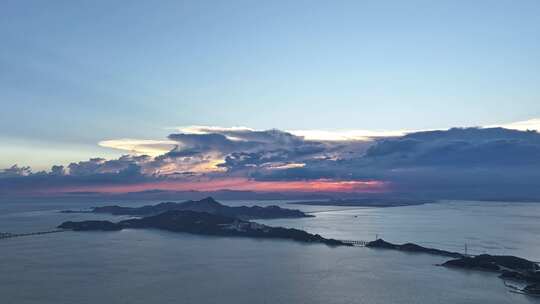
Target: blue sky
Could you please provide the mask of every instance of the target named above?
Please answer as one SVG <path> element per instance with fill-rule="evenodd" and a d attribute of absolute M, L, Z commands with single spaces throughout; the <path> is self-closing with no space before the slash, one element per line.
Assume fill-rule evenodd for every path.
<path fill-rule="evenodd" d="M 67 163 L 95 156 L 112 157 L 121 153 L 96 145 L 100 140 L 122 138 L 164 139 L 171 132 L 170 127 L 192 125 L 245 126 L 257 129 L 308 130 L 362 130 L 426 129 L 499 124 L 540 117 L 540 1 L 363 1 L 161 1 L 157 4 L 147 1 L 7 1 L 0 3 L 0 139 L 3 143 L 0 153 L 0 168 L 16 163 L 44 168 L 55 163 Z"/>

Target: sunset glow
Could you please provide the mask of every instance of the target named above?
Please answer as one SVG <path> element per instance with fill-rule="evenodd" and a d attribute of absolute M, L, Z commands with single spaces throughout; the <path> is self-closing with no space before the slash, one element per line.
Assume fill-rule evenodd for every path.
<path fill-rule="evenodd" d="M 264 192 L 360 192 L 371 193 L 384 192 L 388 187 L 387 182 L 377 181 L 335 181 L 322 179 L 311 181 L 257 181 L 241 178 L 230 178 L 232 179 L 210 180 L 206 181 L 202 180 L 186 182 L 187 181 L 168 181 L 127 185 L 94 186 L 74 187 L 53 190 L 60 192 L 71 192 L 88 191 L 108 193 L 119 193 L 136 192 L 150 190 L 187 191 L 191 190 L 200 191 L 234 190 Z"/>

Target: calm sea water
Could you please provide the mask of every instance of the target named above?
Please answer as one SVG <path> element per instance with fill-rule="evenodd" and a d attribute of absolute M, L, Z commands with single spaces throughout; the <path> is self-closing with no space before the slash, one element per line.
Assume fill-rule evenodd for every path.
<path fill-rule="evenodd" d="M 333 248 L 322 245 L 308 245 L 288 241 L 239 238 L 208 237 L 151 230 L 127 230 L 119 232 L 71 232 L 0 240 L 0 303 L 276 303 L 527 303 L 539 303 L 536 299 L 508 292 L 495 274 L 447 269 L 434 265 L 447 259 L 435 256 L 364 248 Z M 260 221 L 266 224 L 301 228 L 324 236 L 345 239 L 374 239 L 376 234 L 392 242 L 412 241 L 437 248 L 462 251 L 466 242 L 470 251 L 517 255 L 540 261 L 540 203 L 466 202 L 441 202 L 421 206 L 382 208 L 325 207 L 293 205 L 289 206 L 313 213 L 315 218 Z M 65 220 L 102 219 L 120 220 L 120 217 L 83 214 L 60 214 L 57 210 L 82 208 L 119 202 L 100 203 L 69 201 L 32 202 L 28 201 L 0 201 L 0 232 L 19 232 L 49 230 Z M 228 205 L 255 204 L 282 204 L 286 202 L 226 201 Z M 139 205 L 152 202 L 122 202 L 123 205 Z"/>

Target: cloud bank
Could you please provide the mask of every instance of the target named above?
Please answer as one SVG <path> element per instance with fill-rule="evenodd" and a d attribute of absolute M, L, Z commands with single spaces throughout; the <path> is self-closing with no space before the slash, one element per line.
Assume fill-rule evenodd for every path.
<path fill-rule="evenodd" d="M 109 160 L 98 158 L 72 163 L 67 166 L 54 166 L 47 172 L 34 172 L 28 167 L 14 166 L 0 171 L 0 194 L 11 195 L 30 193 L 40 194 L 79 191 L 124 192 L 154 189 L 175 190 L 198 190 L 211 191 L 223 189 L 265 191 L 322 192 L 356 192 L 440 198 L 501 199 L 540 199 L 540 134 L 535 131 L 524 131 L 499 128 L 458 128 L 434 131 L 381 133 L 377 136 L 362 136 L 354 132 L 344 136 L 324 134 L 306 136 L 279 130 L 256 130 L 242 127 L 227 128 L 196 126 L 179 129 L 165 140 L 156 141 L 114 140 L 100 143 L 104 146 L 122 149 L 132 152 L 117 159 Z M 534 120 L 519 126 L 533 126 Z"/>

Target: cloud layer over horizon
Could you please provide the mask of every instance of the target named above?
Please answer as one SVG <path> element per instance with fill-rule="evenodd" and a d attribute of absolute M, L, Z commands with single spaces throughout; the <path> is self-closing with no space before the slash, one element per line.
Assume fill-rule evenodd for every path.
<path fill-rule="evenodd" d="M 167 140 L 130 142 L 126 140 L 108 141 L 108 145 L 133 150 L 132 154 L 109 160 L 97 158 L 72 163 L 67 166 L 53 166 L 49 171 L 33 172 L 30 168 L 16 165 L 0 171 L 0 193 L 7 195 L 18 195 L 26 193 L 57 193 L 75 191 L 97 191 L 110 192 L 139 191 L 151 189 L 184 190 L 207 190 L 230 189 L 264 191 L 361 192 L 378 192 L 442 198 L 455 198 L 540 197 L 540 134 L 534 131 L 523 131 L 498 128 L 456 128 L 448 130 L 415 132 L 397 136 L 369 138 L 349 137 L 318 139 L 279 130 L 255 130 L 247 128 L 198 127 L 183 128 L 169 135 Z"/>

